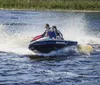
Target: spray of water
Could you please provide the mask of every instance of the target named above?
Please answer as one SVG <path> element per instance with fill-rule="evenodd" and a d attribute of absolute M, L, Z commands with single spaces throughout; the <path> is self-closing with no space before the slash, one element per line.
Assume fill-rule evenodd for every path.
<path fill-rule="evenodd" d="M 9 32 L 8 34 L 6 28 L 7 30 L 7 26 L 1 24 L 0 27 L 0 51 L 11 52 L 22 54 L 32 53 L 32 52 L 28 50 L 28 45 L 32 37 L 31 34 L 29 37 L 29 32 L 28 32 L 14 33 L 13 35 L 9 35 Z"/>
<path fill-rule="evenodd" d="M 2 25 L 1 23 L 0 28 L 0 51 L 15 52 L 15 53 L 28 54 L 32 54 L 34 53 L 29 50 L 28 51 L 28 47 L 29 43 L 33 36 L 35 36 L 39 34 L 40 33 L 42 33 L 38 30 L 32 31 L 32 29 L 29 29 L 33 27 L 29 27 L 28 26 L 27 30 L 24 30 L 20 32 L 13 33 L 13 35 L 9 35 L 9 34 L 6 29 L 7 27 L 6 25 Z M 60 30 L 62 31 L 60 32 L 62 32 L 65 39 L 65 40 L 69 40 L 78 41 L 79 44 L 83 44 L 86 43 L 84 44 L 91 43 L 96 43 L 100 44 L 100 40 L 98 38 L 91 36 L 87 34 L 87 24 L 88 24 L 84 17 L 86 16 L 83 14 L 80 16 L 76 15 L 74 16 L 66 17 L 68 18 L 63 21 L 64 25 L 60 28 L 64 28 Z M 36 26 L 34 27 L 35 29 L 36 27 Z"/>
<path fill-rule="evenodd" d="M 64 37 L 66 40 L 74 40 L 78 41 L 79 44 L 96 43 L 100 44 L 99 38 L 98 38 L 94 36 L 89 35 L 88 29 L 91 29 L 87 27 L 88 23 L 85 18 L 85 15 L 83 14 L 80 16 L 72 16 L 70 17 L 66 20 L 65 21 L 66 24 L 65 25 L 63 28 L 65 28 L 61 31 L 63 31 Z"/>

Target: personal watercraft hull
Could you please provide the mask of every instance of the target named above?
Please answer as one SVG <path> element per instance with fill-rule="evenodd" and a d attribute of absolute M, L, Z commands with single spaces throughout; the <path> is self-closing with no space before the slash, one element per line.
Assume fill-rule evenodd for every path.
<path fill-rule="evenodd" d="M 34 41 L 30 43 L 29 48 L 30 50 L 35 52 L 38 53 L 49 53 L 49 52 L 61 49 L 65 47 L 76 45 L 77 45 L 77 42 L 76 41 L 72 41 L 58 40 L 46 40 L 44 41 Z"/>

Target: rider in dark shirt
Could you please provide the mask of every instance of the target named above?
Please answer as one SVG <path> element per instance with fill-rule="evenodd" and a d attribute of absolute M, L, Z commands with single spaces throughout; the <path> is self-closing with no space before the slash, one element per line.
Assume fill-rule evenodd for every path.
<path fill-rule="evenodd" d="M 50 28 L 49 24 L 45 24 L 46 31 L 45 29 L 45 31 L 42 35 L 42 37 L 50 37 L 48 38 L 53 39 L 64 40 L 62 33 L 58 30 L 56 26 L 52 26 L 52 28 Z"/>
<path fill-rule="evenodd" d="M 56 26 L 52 26 L 52 31 L 53 29 L 56 34 L 56 39 L 64 40 L 62 33 L 58 30 Z"/>
<path fill-rule="evenodd" d="M 45 31 L 42 35 L 42 37 L 47 37 L 48 36 L 48 32 L 50 29 L 50 28 L 49 24 L 45 24 L 46 31 L 45 29 Z"/>

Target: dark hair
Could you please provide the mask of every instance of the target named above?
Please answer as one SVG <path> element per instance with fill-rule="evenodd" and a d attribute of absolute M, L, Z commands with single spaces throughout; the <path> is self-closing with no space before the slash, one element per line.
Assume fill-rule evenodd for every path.
<path fill-rule="evenodd" d="M 53 29 L 57 30 L 57 27 L 56 26 L 52 26 Z"/>
<path fill-rule="evenodd" d="M 44 25 L 49 27 L 49 24 L 46 24 Z"/>
<path fill-rule="evenodd" d="M 56 26 L 52 26 L 52 28 L 58 28 Z"/>

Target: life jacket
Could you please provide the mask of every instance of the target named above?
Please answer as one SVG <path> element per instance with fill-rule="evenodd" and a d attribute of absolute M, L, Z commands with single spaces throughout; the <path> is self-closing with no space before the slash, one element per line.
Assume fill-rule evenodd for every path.
<path fill-rule="evenodd" d="M 47 36 L 48 34 L 49 38 L 51 38 L 52 40 L 52 38 L 56 39 L 56 33 L 53 31 L 48 31 Z"/>

